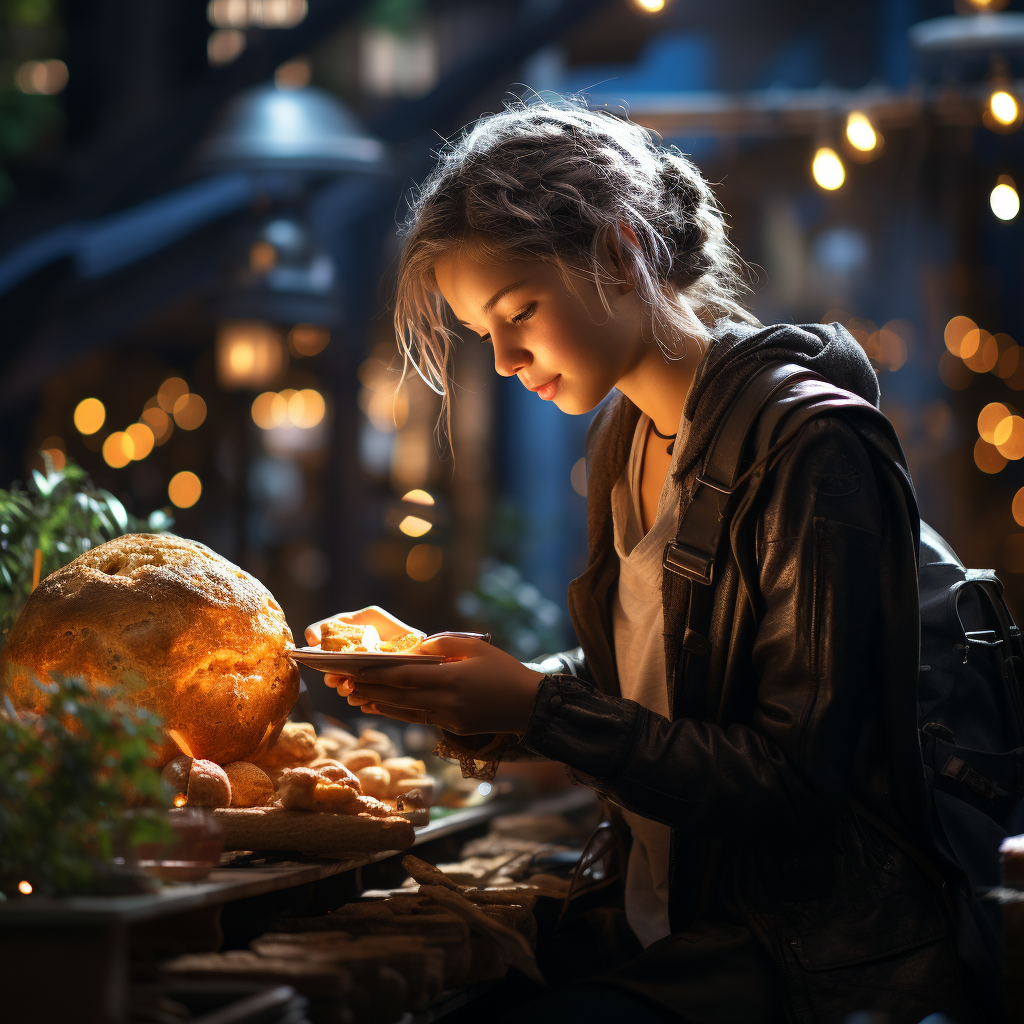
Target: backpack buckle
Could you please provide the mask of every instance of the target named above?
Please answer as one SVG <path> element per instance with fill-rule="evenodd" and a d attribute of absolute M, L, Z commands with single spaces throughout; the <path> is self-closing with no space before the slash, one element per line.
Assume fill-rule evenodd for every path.
<path fill-rule="evenodd" d="M 663 569 L 703 585 L 710 585 L 713 580 L 714 557 L 691 547 L 673 542 L 666 545 L 663 560 Z"/>

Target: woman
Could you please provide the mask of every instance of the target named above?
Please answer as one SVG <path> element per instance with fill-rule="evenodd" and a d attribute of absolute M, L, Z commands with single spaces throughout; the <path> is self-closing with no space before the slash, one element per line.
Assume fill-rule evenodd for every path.
<path fill-rule="evenodd" d="M 516 105 L 480 121 L 444 152 L 412 205 L 404 233 L 395 324 L 409 360 L 447 402 L 456 322 L 493 347 L 495 368 L 572 415 L 599 409 L 587 441 L 590 565 L 570 589 L 569 606 L 581 648 L 528 666 L 480 641 L 434 641 L 437 651 L 465 658 L 442 666 L 384 669 L 353 680 L 327 677 L 355 705 L 405 721 L 435 723 L 466 770 L 524 756 L 554 759 L 606 799 L 623 842 L 623 883 L 572 899 L 564 930 L 589 966 L 572 990 L 545 994 L 521 1019 L 565 1019 L 566 1007 L 595 1021 L 632 1013 L 636 1019 L 704 1021 L 842 1020 L 853 1010 L 887 1011 L 895 1021 L 916 1022 L 935 1010 L 971 1020 L 939 880 L 916 851 L 928 846 L 915 720 L 918 516 L 899 444 L 877 407 L 877 380 L 863 352 L 840 325 L 764 328 L 742 307 L 739 267 L 714 196 L 694 165 L 627 120 L 567 103 Z M 692 499 L 702 459 L 734 400 L 765 365 L 795 363 L 861 399 L 857 410 L 813 417 L 780 449 L 777 434 L 752 442 L 746 483 L 730 499 L 727 539 L 717 553 L 706 628 L 687 621 L 691 588 L 663 571 L 663 555 Z M 348 617 L 392 630 L 400 627 L 372 608 Z"/>

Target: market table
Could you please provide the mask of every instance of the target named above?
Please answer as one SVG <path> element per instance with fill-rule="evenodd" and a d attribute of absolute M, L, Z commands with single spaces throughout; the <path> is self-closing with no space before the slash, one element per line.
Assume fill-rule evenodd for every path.
<path fill-rule="evenodd" d="M 227 904 L 249 906 L 271 894 L 338 880 L 332 896 L 344 890 L 351 897 L 362 891 L 361 869 L 393 860 L 396 869 L 405 851 L 385 851 L 341 861 L 316 857 L 218 867 L 203 882 L 166 884 L 154 893 L 111 897 L 31 898 L 0 903 L 0 972 L 4 993 L 4 1007 L 11 1021 L 74 1021 L 78 1024 L 117 1024 L 125 1019 L 132 940 L 140 942 L 139 927 L 159 920 L 161 937 L 188 930 L 192 936 L 206 929 L 214 942 L 221 936 L 219 917 L 209 911 Z M 418 830 L 414 846 L 420 849 L 441 840 L 462 837 L 500 815 L 526 811 L 543 814 L 571 813 L 593 802 L 593 792 L 582 787 L 553 798 L 529 803 L 496 800 L 471 808 L 453 811 L 435 808 L 432 822 Z"/>

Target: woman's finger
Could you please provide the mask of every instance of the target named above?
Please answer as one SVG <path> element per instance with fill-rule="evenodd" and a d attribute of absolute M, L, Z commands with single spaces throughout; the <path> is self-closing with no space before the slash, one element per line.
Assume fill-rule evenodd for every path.
<path fill-rule="evenodd" d="M 495 648 L 485 641 L 473 638 L 452 636 L 439 636 L 424 641 L 419 648 L 419 653 L 438 655 L 451 658 L 458 658 L 462 659 L 485 656 L 494 653 Z"/>
<path fill-rule="evenodd" d="M 376 714 L 408 723 L 423 724 L 434 724 L 429 721 L 431 713 L 418 709 L 406 708 L 392 705 L 371 703 L 363 706 L 361 710 L 368 714 Z"/>
<path fill-rule="evenodd" d="M 349 701 L 356 699 L 378 703 L 378 702 L 397 706 L 429 709 L 438 707 L 438 691 L 436 687 L 422 688 L 401 688 L 384 685 L 356 682 Z"/>
<path fill-rule="evenodd" d="M 353 679 L 358 684 L 364 683 L 368 684 L 385 685 L 397 688 L 416 689 L 444 684 L 446 678 L 450 678 L 452 670 L 457 663 L 435 665 L 425 664 L 404 665 L 386 668 L 370 668 L 353 673 Z"/>

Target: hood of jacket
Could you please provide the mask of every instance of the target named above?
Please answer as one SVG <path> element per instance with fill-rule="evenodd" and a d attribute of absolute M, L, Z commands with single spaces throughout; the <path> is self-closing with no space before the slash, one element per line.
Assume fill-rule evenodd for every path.
<path fill-rule="evenodd" d="M 879 407 L 880 393 L 876 375 L 863 349 L 843 326 L 837 323 L 796 325 L 786 324 L 761 327 L 721 320 L 716 327 L 714 338 L 698 368 L 685 403 L 684 414 L 691 426 L 678 471 L 682 477 L 707 448 L 722 416 L 753 374 L 769 363 L 793 363 L 814 371 L 835 385 L 857 395 L 874 406 Z"/>

